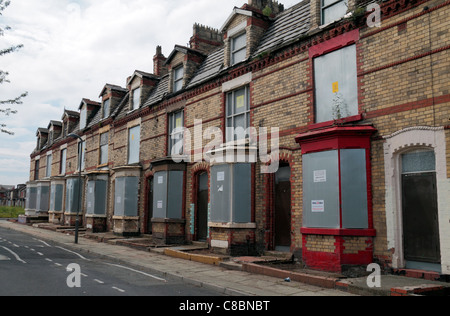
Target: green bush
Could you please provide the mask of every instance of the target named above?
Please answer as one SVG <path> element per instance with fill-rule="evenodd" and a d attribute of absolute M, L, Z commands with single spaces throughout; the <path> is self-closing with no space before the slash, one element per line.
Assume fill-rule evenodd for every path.
<path fill-rule="evenodd" d="M 25 213 L 24 209 L 20 207 L 16 207 L 0 206 L 0 218 L 16 218 L 20 215 Z"/>

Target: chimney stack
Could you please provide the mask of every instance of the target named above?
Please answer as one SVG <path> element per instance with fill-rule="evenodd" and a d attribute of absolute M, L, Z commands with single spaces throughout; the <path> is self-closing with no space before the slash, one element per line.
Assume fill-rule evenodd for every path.
<path fill-rule="evenodd" d="M 206 26 L 195 23 L 193 27 L 193 35 L 190 40 L 190 48 L 197 50 L 205 54 L 208 54 L 214 50 L 218 47 L 222 46 L 224 43 L 222 34 L 219 33 L 219 30 Z"/>
<path fill-rule="evenodd" d="M 153 70 L 153 74 L 159 77 L 166 75 L 168 73 L 168 69 L 166 65 L 165 67 L 165 62 L 167 59 L 162 53 L 162 48 L 161 46 L 157 46 L 155 55 L 153 58 L 153 64 L 154 68 Z"/>
<path fill-rule="evenodd" d="M 278 1 L 274 0 L 248 0 L 248 5 L 262 11 L 269 9 L 271 9 L 267 11 L 270 12 L 270 16 L 274 16 L 284 11 L 284 6 L 283 4 L 279 4 Z"/>

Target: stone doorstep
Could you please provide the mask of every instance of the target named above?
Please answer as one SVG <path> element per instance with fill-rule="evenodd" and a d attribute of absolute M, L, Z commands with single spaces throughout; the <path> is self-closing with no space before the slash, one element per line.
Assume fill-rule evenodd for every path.
<path fill-rule="evenodd" d="M 191 253 L 188 252 L 190 251 L 183 251 L 175 248 L 183 248 L 181 247 L 176 247 L 172 248 L 168 248 L 164 249 L 164 254 L 172 257 L 197 262 L 219 266 L 219 265 L 222 261 L 230 259 L 228 257 L 209 255 L 203 255 Z"/>
<path fill-rule="evenodd" d="M 242 271 L 253 273 L 260 274 L 277 278 L 281 279 L 285 279 L 290 278 L 290 280 L 329 289 L 335 289 L 336 283 L 340 281 L 340 279 L 336 278 L 308 274 L 278 269 L 275 268 L 248 262 L 242 262 Z"/>
<path fill-rule="evenodd" d="M 393 288 L 391 290 L 391 296 L 421 296 L 435 292 L 443 291 L 445 289 L 444 286 L 439 286 L 431 284 L 422 284 L 424 285 L 414 286 L 409 286 Z"/>

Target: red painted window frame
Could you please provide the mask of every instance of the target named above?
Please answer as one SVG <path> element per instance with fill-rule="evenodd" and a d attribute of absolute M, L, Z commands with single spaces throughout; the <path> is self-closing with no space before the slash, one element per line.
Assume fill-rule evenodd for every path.
<path fill-rule="evenodd" d="M 300 230 L 302 234 L 332 235 L 347 236 L 375 236 L 376 233 L 374 229 L 373 216 L 373 208 L 371 159 L 371 136 L 377 131 L 374 127 L 367 125 L 362 125 L 358 126 L 337 126 L 320 130 L 313 131 L 298 135 L 295 141 L 301 145 L 302 155 L 333 150 L 352 149 L 364 149 L 366 153 L 367 198 L 368 222 L 368 229 L 347 229 L 342 227 L 342 204 L 341 181 L 340 158 L 339 154 L 339 192 L 340 206 L 339 210 L 340 218 L 340 227 L 335 229 L 321 228 L 312 228 L 304 227 Z"/>
<path fill-rule="evenodd" d="M 332 52 L 354 44 L 356 44 L 356 54 L 357 72 L 359 72 L 361 63 L 360 56 L 357 45 L 360 37 L 359 30 L 357 29 L 331 39 L 327 41 L 313 46 L 309 48 L 309 58 L 312 89 L 312 111 L 311 120 L 308 129 L 311 130 L 324 127 L 332 126 L 337 123 L 345 123 L 361 121 L 363 119 L 361 103 L 362 103 L 360 92 L 360 83 L 357 79 L 358 91 L 358 110 L 359 114 L 337 120 L 333 120 L 324 122 L 316 123 L 316 119 L 315 78 L 314 59 Z"/>

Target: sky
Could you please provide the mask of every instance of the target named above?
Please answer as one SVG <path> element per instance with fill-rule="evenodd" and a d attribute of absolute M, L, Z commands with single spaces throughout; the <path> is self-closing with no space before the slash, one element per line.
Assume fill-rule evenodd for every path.
<path fill-rule="evenodd" d="M 9 72 L 10 83 L 0 84 L 0 100 L 14 98 L 25 92 L 29 92 L 23 104 L 14 106 L 18 113 L 7 117 L 0 114 L 0 123 L 6 123 L 9 129 L 14 132 L 14 137 L 0 132 L 0 185 L 16 185 L 29 181 L 30 155 L 36 146 L 36 132 L 39 127 L 47 128 L 50 120 L 61 120 L 64 109 L 77 110 L 82 99 L 86 98 L 99 102 L 99 94 L 106 83 L 114 84 L 125 87 L 126 78 L 134 73 L 134 69 L 153 73 L 153 59 L 157 45 L 162 46 L 164 56 L 168 56 L 176 45 L 187 45 L 192 34 L 192 27 L 195 22 L 218 29 L 223 25 L 235 6 L 242 7 L 246 0 L 88 0 L 11 0 L 11 4 L 0 17 L 0 25 L 12 27 L 0 39 L 0 50 L 13 45 L 24 44 L 23 48 L 16 52 L 0 57 L 0 69 Z M 279 0 L 284 4 L 286 9 L 300 2 L 300 0 Z"/>

